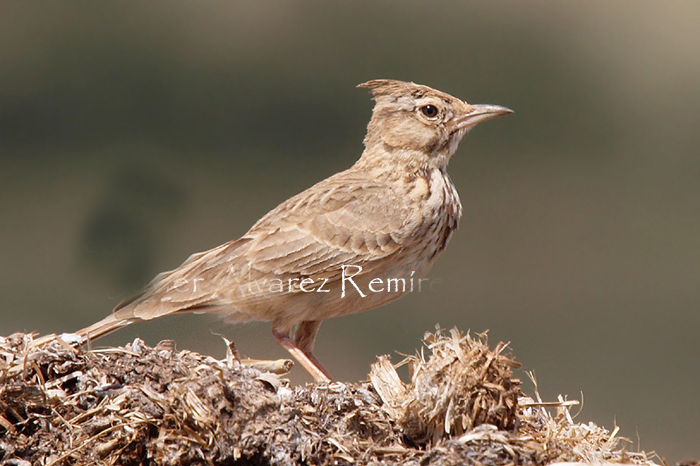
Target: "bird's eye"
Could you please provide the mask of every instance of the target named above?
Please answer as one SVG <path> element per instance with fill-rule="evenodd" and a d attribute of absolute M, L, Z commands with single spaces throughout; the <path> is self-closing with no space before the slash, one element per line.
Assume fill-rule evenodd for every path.
<path fill-rule="evenodd" d="M 426 117 L 431 118 L 435 118 L 438 114 L 439 112 L 436 106 L 432 105 L 426 105 L 420 108 L 421 111 Z"/>

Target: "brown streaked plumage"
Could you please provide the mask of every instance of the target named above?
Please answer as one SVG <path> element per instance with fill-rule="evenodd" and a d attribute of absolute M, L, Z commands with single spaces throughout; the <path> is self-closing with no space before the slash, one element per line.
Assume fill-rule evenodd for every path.
<path fill-rule="evenodd" d="M 139 297 L 118 306 L 110 316 L 77 332 L 81 336 L 94 339 L 132 323 L 181 312 L 217 313 L 230 322 L 252 321 L 272 321 L 272 331 L 279 344 L 289 351 L 317 381 L 328 381 L 331 377 L 311 352 L 321 322 L 327 318 L 366 311 L 398 299 L 407 292 L 396 282 L 395 291 L 372 292 L 381 286 L 374 279 L 382 280 L 384 290 L 389 278 L 417 279 L 427 273 L 457 227 L 462 209 L 457 192 L 446 171 L 449 160 L 465 133 L 479 122 L 512 112 L 503 106 L 473 105 L 426 86 L 392 80 L 374 80 L 357 86 L 370 89 L 376 102 L 364 141 L 365 149 L 360 159 L 350 168 L 326 179 L 284 202 L 264 216 L 242 237 L 207 251 L 192 255 L 179 268 L 157 275 Z M 350 275 L 360 292 L 347 279 Z"/>

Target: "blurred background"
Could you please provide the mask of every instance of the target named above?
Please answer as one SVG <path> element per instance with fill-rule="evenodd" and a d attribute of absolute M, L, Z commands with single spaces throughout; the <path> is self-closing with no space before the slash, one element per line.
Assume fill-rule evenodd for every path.
<path fill-rule="evenodd" d="M 189 255 L 242 235 L 258 218 L 285 199 L 353 163 L 359 157 L 372 106 L 368 92 L 354 86 L 372 78 L 396 78 L 426 84 L 472 102 L 506 105 L 517 113 L 479 126 L 464 140 L 449 169 L 465 208 L 460 229 L 428 277 L 440 284 L 375 311 L 324 322 L 315 353 L 340 381 L 363 381 L 376 354 L 414 353 L 424 332 L 442 326 L 482 332 L 488 329 L 491 341 L 510 341 L 516 358 L 537 375 L 543 397 L 553 401 L 559 393 L 585 401 L 579 420 L 620 428 L 633 449 L 654 450 L 671 462 L 700 455 L 700 9 L 698 2 L 604 2 L 225 2 L 3 3 L 0 7 L 0 331 L 72 332 L 105 316 L 127 291 L 139 288 L 157 273 L 177 266 Z M 254 358 L 288 357 L 274 342 L 266 322 L 229 327 L 206 316 L 179 316 L 127 328 L 98 342 L 123 345 L 138 335 L 152 345 L 165 338 L 176 340 L 178 346 L 222 357 L 225 348 L 217 332 L 234 339 L 243 353 Z M 290 375 L 295 384 L 311 380 L 300 367 Z"/>

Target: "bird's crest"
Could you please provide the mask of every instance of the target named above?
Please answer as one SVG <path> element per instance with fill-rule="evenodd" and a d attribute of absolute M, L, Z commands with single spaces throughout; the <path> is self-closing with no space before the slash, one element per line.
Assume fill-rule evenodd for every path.
<path fill-rule="evenodd" d="M 409 96 L 413 98 L 420 98 L 428 96 L 433 96 L 448 101 L 456 100 L 454 97 L 442 92 L 427 86 L 414 83 L 390 79 L 374 79 L 358 85 L 358 88 L 368 88 L 372 93 L 374 100 L 380 97 L 386 96 L 396 99 L 403 97 Z"/>

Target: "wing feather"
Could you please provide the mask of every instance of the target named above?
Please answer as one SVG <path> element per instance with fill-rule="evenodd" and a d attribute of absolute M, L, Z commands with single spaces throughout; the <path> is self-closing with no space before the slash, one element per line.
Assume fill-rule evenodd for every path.
<path fill-rule="evenodd" d="M 158 275 L 148 286 L 141 297 L 126 304 L 120 312 L 147 319 L 170 313 L 203 309 L 237 309 L 245 313 L 245 308 L 266 298 L 266 294 L 245 292 L 256 286 L 262 290 L 269 280 L 310 277 L 327 279 L 332 282 L 340 280 L 343 264 L 362 265 L 364 274 L 371 273 L 400 251 L 410 237 L 420 212 L 416 212 L 408 206 L 405 195 L 387 190 L 387 185 L 367 178 L 366 174 L 349 171 L 338 174 L 291 198 L 264 216 L 241 238 L 204 252 L 192 255 L 179 268 Z"/>

